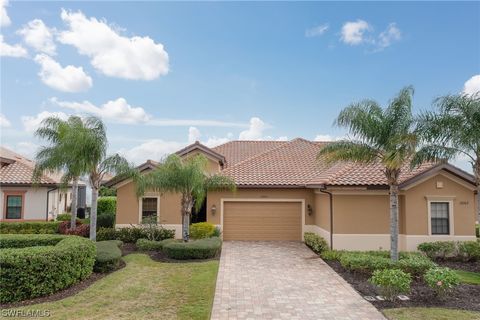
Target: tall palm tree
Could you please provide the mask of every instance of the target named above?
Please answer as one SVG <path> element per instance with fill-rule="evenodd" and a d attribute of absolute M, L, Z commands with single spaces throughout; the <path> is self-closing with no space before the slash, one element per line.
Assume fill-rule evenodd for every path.
<path fill-rule="evenodd" d="M 89 183 L 92 189 L 92 193 L 90 217 L 90 239 L 96 241 L 97 212 L 98 195 L 102 180 L 107 173 L 122 176 L 133 175 L 133 167 L 125 158 L 117 154 L 107 156 L 107 152 L 108 142 L 106 134 L 106 129 L 102 121 L 98 118 L 93 116 L 85 119 L 84 122 L 85 129 L 77 133 L 83 141 L 81 148 L 77 149 L 76 154 L 79 154 L 86 159 L 86 166 L 89 178 Z"/>
<path fill-rule="evenodd" d="M 477 193 L 477 216 L 480 216 L 480 91 L 475 94 L 471 95 L 463 94 L 449 95 L 438 98 L 433 103 L 435 111 L 428 111 L 421 114 L 418 120 L 417 132 L 423 139 L 424 144 L 417 154 L 414 160 L 414 165 L 427 160 L 448 160 L 461 155 L 471 163 L 475 178 Z"/>
<path fill-rule="evenodd" d="M 137 175 L 135 179 L 137 196 L 141 197 L 148 190 L 160 192 L 166 192 L 181 193 L 182 238 L 186 243 L 189 239 L 189 227 L 192 210 L 194 206 L 197 210 L 201 208 L 208 191 L 231 190 L 235 190 L 235 184 L 230 178 L 219 174 L 210 175 L 206 172 L 208 163 L 207 157 L 200 155 L 182 158 L 174 154 L 169 156 L 154 170 L 144 175 Z"/>
<path fill-rule="evenodd" d="M 50 117 L 43 120 L 40 127 L 36 130 L 35 135 L 40 138 L 45 140 L 50 144 L 47 146 L 43 146 L 37 153 L 35 157 L 36 161 L 34 172 L 34 181 L 38 181 L 44 172 L 62 172 L 62 178 L 61 180 L 63 188 L 67 187 L 70 182 L 72 182 L 71 224 L 71 228 L 75 229 L 76 222 L 77 206 L 78 182 L 81 176 L 87 172 L 86 159 L 76 152 L 82 149 L 81 145 L 83 142 L 78 133 L 85 129 L 82 119 L 76 116 L 70 116 L 67 120 L 63 120 L 56 117 Z"/>
<path fill-rule="evenodd" d="M 372 100 L 365 100 L 359 103 L 352 104 L 342 111 L 336 120 L 336 125 L 347 128 L 352 136 L 351 139 L 334 142 L 326 146 L 320 151 L 319 156 L 324 156 L 328 162 L 343 161 L 351 161 L 361 163 L 381 163 L 384 168 L 384 173 L 389 186 L 390 204 L 391 260 L 398 261 L 398 193 L 399 177 L 405 164 L 409 162 L 415 154 L 417 141 L 414 129 L 414 119 L 412 112 L 413 87 L 404 87 L 389 103 L 387 107 L 383 109 L 378 103 Z"/>

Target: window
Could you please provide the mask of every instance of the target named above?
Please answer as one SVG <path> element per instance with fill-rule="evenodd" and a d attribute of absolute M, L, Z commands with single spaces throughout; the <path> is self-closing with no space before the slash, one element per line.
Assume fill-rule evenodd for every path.
<path fill-rule="evenodd" d="M 432 235 L 446 235 L 450 234 L 450 223 L 449 218 L 450 220 L 449 214 L 450 206 L 449 202 L 430 202 L 431 218 L 431 231 Z"/>
<path fill-rule="evenodd" d="M 144 224 L 147 219 L 153 219 L 157 220 L 155 218 L 158 214 L 157 210 L 158 206 L 158 199 L 155 197 L 145 197 L 143 198 L 142 199 L 142 224 L 143 222 Z"/>
<path fill-rule="evenodd" d="M 20 195 L 7 195 L 6 204 L 6 216 L 5 214 L 6 219 L 21 219 L 22 211 L 22 196 Z"/>

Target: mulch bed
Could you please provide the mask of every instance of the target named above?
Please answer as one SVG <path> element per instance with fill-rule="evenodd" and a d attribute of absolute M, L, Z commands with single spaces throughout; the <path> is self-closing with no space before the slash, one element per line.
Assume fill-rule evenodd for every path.
<path fill-rule="evenodd" d="M 378 309 L 406 307 L 436 307 L 460 309 L 467 310 L 480 311 L 480 286 L 476 285 L 470 285 L 462 284 L 457 287 L 442 300 L 438 298 L 433 290 L 429 287 L 420 279 L 413 279 L 411 286 L 411 292 L 407 296 L 411 299 L 407 301 L 395 300 L 394 302 L 386 301 L 374 301 L 370 302 Z M 361 273 L 351 272 L 343 268 L 338 261 L 326 261 L 326 263 L 340 275 L 357 291 L 363 296 L 376 296 L 380 294 L 376 287 L 367 280 L 371 277 Z"/>
<path fill-rule="evenodd" d="M 97 281 L 103 278 L 109 274 L 125 267 L 126 263 L 121 259 L 119 268 L 110 272 L 106 273 L 93 273 L 86 279 L 67 288 L 57 292 L 50 295 L 22 301 L 5 304 L 0 304 L 0 308 L 2 309 L 19 307 L 48 302 L 51 302 L 63 299 L 74 295 L 84 290 L 90 286 Z"/>
<path fill-rule="evenodd" d="M 122 252 L 122 256 L 124 256 L 137 251 L 138 249 L 136 245 L 132 243 L 125 243 L 120 247 Z"/>

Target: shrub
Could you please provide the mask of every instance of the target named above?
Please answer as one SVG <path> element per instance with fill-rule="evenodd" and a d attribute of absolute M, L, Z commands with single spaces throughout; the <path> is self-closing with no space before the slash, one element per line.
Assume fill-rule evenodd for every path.
<path fill-rule="evenodd" d="M 90 234 L 90 225 L 86 224 L 80 224 L 82 225 L 77 225 L 75 229 L 74 230 L 70 229 L 67 229 L 65 233 L 65 234 L 70 235 L 75 235 L 88 238 Z"/>
<path fill-rule="evenodd" d="M 90 240 L 74 236 L 67 236 L 54 245 L 17 248 L 9 248 L 0 250 L 0 277 L 2 280 L 2 285 L 0 288 L 0 302 L 5 303 L 19 301 L 33 298 L 54 293 L 88 277 L 92 271 L 95 259 L 95 245 Z M 8 236 L 2 236 L 2 240 L 8 238 Z"/>
<path fill-rule="evenodd" d="M 97 216 L 97 230 L 100 228 L 113 228 L 115 225 L 115 214 L 113 213 L 103 213 Z"/>
<path fill-rule="evenodd" d="M 221 231 L 219 227 L 215 227 L 214 233 L 213 233 L 212 237 L 220 237 L 221 235 Z"/>
<path fill-rule="evenodd" d="M 304 240 L 306 245 L 312 249 L 315 253 L 319 254 L 328 249 L 328 244 L 325 239 L 324 239 L 320 236 L 314 233 L 307 232 L 305 233 L 304 234 Z"/>
<path fill-rule="evenodd" d="M 117 200 L 115 196 L 107 196 L 105 197 L 100 197 L 98 198 L 97 207 L 97 215 L 99 216 L 103 214 L 111 214 L 115 215 L 116 211 L 116 204 Z"/>
<path fill-rule="evenodd" d="M 365 273 L 371 273 L 376 270 L 391 269 L 393 268 L 395 264 L 390 258 L 386 258 L 382 256 L 374 255 L 366 253 L 356 252 L 344 252 L 341 256 L 339 261 L 344 268 L 348 270 L 353 271 Z"/>
<path fill-rule="evenodd" d="M 113 240 L 117 239 L 117 231 L 113 228 L 99 228 L 101 229 L 97 230 L 97 234 L 96 237 L 97 241 L 100 241 Z"/>
<path fill-rule="evenodd" d="M 419 255 L 411 255 L 411 256 L 401 259 L 397 262 L 397 266 L 403 271 L 408 273 L 414 276 L 420 276 L 424 274 L 428 269 L 435 267 L 435 264 L 427 257 Z"/>
<path fill-rule="evenodd" d="M 378 287 L 382 295 L 386 297 L 388 300 L 393 301 L 397 295 L 401 294 L 405 294 L 410 292 L 410 285 L 412 280 L 410 274 L 398 269 L 388 269 L 384 270 L 374 270 L 373 275 L 369 280 L 370 282 Z"/>
<path fill-rule="evenodd" d="M 58 231 L 61 234 L 67 234 L 68 230 L 72 229 L 71 228 L 71 222 L 69 221 L 64 221 L 59 224 Z M 83 224 L 82 223 L 78 218 L 76 221 L 76 227 L 78 227 Z"/>
<path fill-rule="evenodd" d="M 219 253 L 222 243 L 221 239 L 216 237 L 202 239 L 186 242 L 174 241 L 167 243 L 163 246 L 163 251 L 169 258 L 181 260 L 192 259 L 206 259 L 215 257 Z"/>
<path fill-rule="evenodd" d="M 479 261 L 480 259 L 480 242 L 476 241 L 467 241 L 463 242 L 459 242 L 458 245 L 458 254 L 460 259 L 466 261 Z"/>
<path fill-rule="evenodd" d="M 320 255 L 322 259 L 326 260 L 330 260 L 339 261 L 341 257 L 341 256 L 344 252 L 345 251 L 331 250 L 324 250 Z"/>
<path fill-rule="evenodd" d="M 116 240 L 110 240 L 108 241 L 100 241 L 96 242 L 96 246 L 97 250 L 95 260 L 94 271 L 103 273 L 111 271 L 117 269 L 119 266 L 122 253 L 119 247 L 123 242 Z"/>
<path fill-rule="evenodd" d="M 476 227 L 476 237 L 479 238 L 480 238 L 480 224 L 477 224 Z"/>
<path fill-rule="evenodd" d="M 418 249 L 424 253 L 432 259 L 453 260 L 475 261 L 480 260 L 480 243 L 477 241 L 439 241 L 433 242 L 422 243 L 418 245 Z"/>
<path fill-rule="evenodd" d="M 202 222 L 198 223 L 195 223 L 190 226 L 190 236 L 192 239 L 196 239 L 209 238 L 213 236 L 215 232 L 216 227 L 212 224 L 207 222 Z"/>
<path fill-rule="evenodd" d="M 448 268 L 443 268 L 435 267 L 437 268 L 432 268 L 427 271 L 424 277 L 424 279 L 428 286 L 432 288 L 436 292 L 438 296 L 442 297 L 460 283 L 459 276 L 452 270 Z"/>
<path fill-rule="evenodd" d="M 177 240 L 171 239 L 167 239 L 160 241 L 156 241 L 145 239 L 139 239 L 136 243 L 136 245 L 139 250 L 146 251 L 160 251 L 162 250 L 164 245 L 171 242 L 175 242 Z"/>
<path fill-rule="evenodd" d="M 0 248 L 21 248 L 37 246 L 51 246 L 55 245 L 67 236 L 55 234 L 34 234 L 12 234 L 10 235 L 1 235 Z"/>
<path fill-rule="evenodd" d="M 0 234 L 53 234 L 58 233 L 58 229 L 61 222 L 0 222 Z"/>
<path fill-rule="evenodd" d="M 160 241 L 166 239 L 174 238 L 175 234 L 175 230 L 165 229 L 159 226 L 153 229 L 131 226 L 133 227 L 128 227 L 116 229 L 112 228 L 100 228 L 97 232 L 97 241 L 114 240 L 120 240 L 124 243 L 136 243 L 140 239 L 155 239 L 155 241 Z"/>
<path fill-rule="evenodd" d="M 424 253 L 431 259 L 444 259 L 449 258 L 456 256 L 456 249 L 455 242 L 451 241 L 438 241 L 434 242 L 428 242 L 419 244 L 417 248 Z"/>
<path fill-rule="evenodd" d="M 70 221 L 71 219 L 71 214 L 67 213 L 65 213 L 57 215 L 56 221 Z"/>

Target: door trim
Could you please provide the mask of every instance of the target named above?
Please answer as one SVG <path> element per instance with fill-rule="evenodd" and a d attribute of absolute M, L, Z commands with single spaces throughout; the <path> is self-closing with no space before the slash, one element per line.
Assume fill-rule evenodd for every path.
<path fill-rule="evenodd" d="M 301 233 L 300 238 L 303 243 L 303 238 L 305 226 L 305 199 L 279 198 L 271 199 L 273 198 L 264 199 L 266 198 L 220 198 L 220 224 L 222 232 L 221 235 L 223 241 L 224 209 L 224 203 L 227 202 L 297 202 L 301 203 Z"/>

